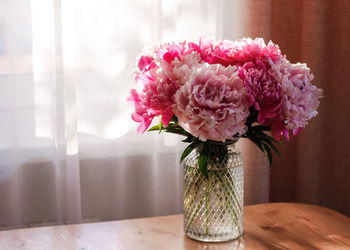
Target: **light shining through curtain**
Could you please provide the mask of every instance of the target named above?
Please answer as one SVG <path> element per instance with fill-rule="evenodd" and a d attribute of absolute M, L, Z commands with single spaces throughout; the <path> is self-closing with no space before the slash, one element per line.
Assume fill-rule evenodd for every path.
<path fill-rule="evenodd" d="M 36 223 L 65 223 L 80 222 L 87 218 L 97 218 L 101 220 L 160 215 L 181 212 L 182 194 L 182 174 L 178 164 L 179 155 L 183 146 L 179 142 L 180 138 L 170 135 L 165 136 L 150 133 L 140 136 L 135 133 L 137 125 L 130 118 L 132 108 L 126 101 L 129 89 L 135 86 L 132 73 L 136 58 L 143 48 L 157 41 L 185 40 L 198 40 L 200 35 L 217 36 L 221 21 L 222 1 L 190 1 L 130 0 L 126 1 L 106 0 L 1 0 L 0 5 L 0 222 L 4 227 L 21 226 Z"/>

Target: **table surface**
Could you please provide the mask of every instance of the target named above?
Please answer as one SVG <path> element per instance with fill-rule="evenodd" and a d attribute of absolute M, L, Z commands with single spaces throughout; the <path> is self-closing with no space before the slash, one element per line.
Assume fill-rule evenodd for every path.
<path fill-rule="evenodd" d="M 246 206 L 244 212 L 244 234 L 236 240 L 222 243 L 205 243 L 192 240 L 183 235 L 183 215 L 177 215 L 147 218 L 73 225 L 65 225 L 4 231 L 0 232 L 0 249 L 130 249 L 134 250 L 143 249 L 266 249 L 350 249 L 350 218 L 328 208 L 311 205 L 292 203 L 270 203 Z"/>

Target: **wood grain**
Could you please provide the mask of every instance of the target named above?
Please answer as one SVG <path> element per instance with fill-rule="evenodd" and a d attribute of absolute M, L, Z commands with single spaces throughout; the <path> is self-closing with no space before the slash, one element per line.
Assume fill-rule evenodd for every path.
<path fill-rule="evenodd" d="M 187 238 L 183 233 L 183 216 L 179 215 L 106 222 L 72 225 L 67 225 L 25 229 L 19 229 L 0 232 L 0 249 L 130 249 L 134 250 L 143 249 L 246 249 L 350 249 L 350 218 L 332 210 L 322 207 L 304 204 L 288 203 L 270 203 L 250 206 L 246 206 L 244 212 L 244 235 L 236 240 L 223 243 L 202 243 Z"/>

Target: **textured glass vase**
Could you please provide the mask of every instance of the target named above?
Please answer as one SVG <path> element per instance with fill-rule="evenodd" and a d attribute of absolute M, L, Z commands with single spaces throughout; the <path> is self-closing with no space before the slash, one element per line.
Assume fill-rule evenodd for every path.
<path fill-rule="evenodd" d="M 184 160 L 184 230 L 186 235 L 190 238 L 201 241 L 213 242 L 226 241 L 234 239 L 240 236 L 243 232 L 243 161 L 240 153 L 234 145 L 225 146 L 226 153 L 219 161 L 219 157 L 211 157 L 208 162 L 208 180 L 200 171 L 198 165 L 199 149 L 194 149 Z"/>

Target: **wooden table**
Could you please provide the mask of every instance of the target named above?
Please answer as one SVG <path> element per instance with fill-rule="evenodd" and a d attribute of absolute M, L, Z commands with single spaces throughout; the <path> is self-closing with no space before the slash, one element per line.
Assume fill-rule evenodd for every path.
<path fill-rule="evenodd" d="M 350 249 L 350 218 L 332 210 L 322 207 L 304 204 L 288 203 L 271 203 L 244 207 L 244 235 L 236 240 L 223 243 L 205 243 L 194 241 L 183 235 L 183 215 L 178 215 L 118 221 L 105 222 L 86 224 L 56 226 L 5 231 L 0 232 L 0 249 L 130 249 L 134 250 L 141 249 L 159 249 L 163 250 L 172 249 L 333 249 Z"/>

